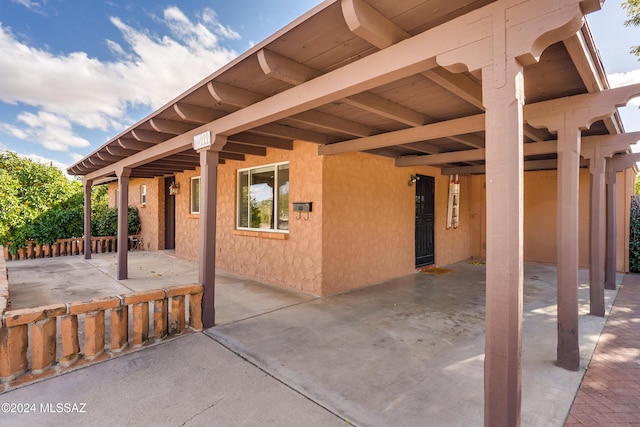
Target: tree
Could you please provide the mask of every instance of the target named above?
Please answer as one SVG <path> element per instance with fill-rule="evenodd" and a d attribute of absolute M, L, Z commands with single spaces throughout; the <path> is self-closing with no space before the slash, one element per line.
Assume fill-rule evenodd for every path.
<path fill-rule="evenodd" d="M 625 21 L 625 26 L 640 26 L 640 0 L 628 0 L 621 5 L 625 10 L 629 19 Z M 637 56 L 640 56 L 640 46 L 631 46 L 631 53 Z"/>

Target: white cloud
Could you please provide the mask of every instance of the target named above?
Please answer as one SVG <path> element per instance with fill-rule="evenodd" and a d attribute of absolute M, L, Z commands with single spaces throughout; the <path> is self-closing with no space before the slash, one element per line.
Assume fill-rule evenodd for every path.
<path fill-rule="evenodd" d="M 609 74 L 607 77 L 612 88 L 620 87 L 640 83 L 640 69 L 636 69 L 628 72 L 621 73 L 617 73 Z M 640 97 L 632 99 L 627 105 L 640 106 Z"/>
<path fill-rule="evenodd" d="M 25 127 L 19 127 L 7 124 L 0 124 L 0 129 L 16 138 L 27 141 L 37 142 L 47 149 L 53 151 L 68 151 L 69 147 L 83 148 L 91 145 L 86 139 L 74 135 L 70 122 L 66 119 L 51 113 L 41 111 L 36 114 L 25 112 L 19 114 L 18 121 L 25 125 Z"/>
<path fill-rule="evenodd" d="M 21 5 L 29 9 L 35 10 L 39 10 L 42 6 L 41 2 L 37 2 L 29 0 L 13 0 L 13 2 Z"/>
<path fill-rule="evenodd" d="M 220 24 L 212 10 L 205 9 L 194 23 L 178 7 L 168 7 L 161 22 L 168 29 L 168 35 L 157 36 L 128 25 L 119 18 L 113 16 L 110 21 L 122 33 L 124 45 L 109 39 L 104 41 L 117 60 L 102 61 L 83 52 L 57 54 L 19 41 L 9 28 L 0 24 L 0 68 L 2 75 L 0 82 L 0 102 L 16 105 L 24 104 L 36 109 L 36 113 L 24 112 L 19 114 L 17 123 L 0 123 L 0 130 L 17 138 L 41 144 L 49 150 L 64 151 L 88 146 L 89 142 L 75 134 L 74 127 L 107 131 L 114 133 L 133 120 L 127 117 L 130 107 L 144 107 L 157 108 L 233 59 L 238 53 L 221 45 L 220 38 L 240 38 L 238 34 Z M 36 1 L 20 0 L 20 4 L 38 6 Z"/>

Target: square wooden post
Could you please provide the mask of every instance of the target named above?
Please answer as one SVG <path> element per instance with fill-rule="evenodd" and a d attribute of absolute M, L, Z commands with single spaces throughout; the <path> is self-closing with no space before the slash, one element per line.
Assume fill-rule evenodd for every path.
<path fill-rule="evenodd" d="M 91 259 L 91 253 L 92 249 L 91 240 L 91 202 L 92 180 L 85 180 L 84 183 L 84 259 Z"/>
<path fill-rule="evenodd" d="M 118 268 L 117 276 L 118 280 L 123 280 L 128 278 L 128 197 L 130 169 L 124 169 L 117 171 L 119 192 L 118 197 L 118 230 L 117 234 L 118 244 L 117 252 Z"/>

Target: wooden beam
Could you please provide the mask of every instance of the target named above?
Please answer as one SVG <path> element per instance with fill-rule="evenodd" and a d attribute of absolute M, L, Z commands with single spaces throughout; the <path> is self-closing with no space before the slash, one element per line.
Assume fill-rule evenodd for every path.
<path fill-rule="evenodd" d="M 482 160 L 485 158 L 486 151 L 483 147 L 482 149 L 477 149 L 460 151 L 443 153 L 424 156 L 407 156 L 396 159 L 396 167 L 404 167 L 430 165 L 436 165 L 449 163 L 468 162 Z"/>
<path fill-rule="evenodd" d="M 291 119 L 297 121 L 323 128 L 332 131 L 343 133 L 354 136 L 361 137 L 368 136 L 384 132 L 382 130 L 374 127 L 344 119 L 340 117 L 324 113 L 315 110 L 311 110 L 306 112 L 291 116 Z"/>
<path fill-rule="evenodd" d="M 405 31 L 392 22 L 385 16 L 363 1 L 359 0 L 343 0 L 341 3 L 344 18 L 350 30 L 359 37 L 377 47 L 383 49 L 403 40 L 410 36 Z"/>
<path fill-rule="evenodd" d="M 293 139 L 284 139 L 256 134 L 248 132 L 243 132 L 228 137 L 228 141 L 230 141 L 257 146 L 261 146 L 289 150 L 293 149 Z"/>
<path fill-rule="evenodd" d="M 342 0 L 342 6 L 343 14 L 348 26 L 353 33 L 380 49 L 384 49 L 392 45 L 411 37 L 407 32 L 366 3 L 360 0 Z M 454 74 L 440 67 L 437 67 L 422 73 L 425 77 L 478 108 L 484 110 L 481 85 L 464 74 Z"/>
<path fill-rule="evenodd" d="M 270 123 L 250 129 L 252 132 L 264 135 L 299 140 L 321 144 L 326 144 L 328 140 L 327 136 L 319 133 L 303 129 L 293 128 L 295 127 L 286 126 L 274 123 Z"/>
<path fill-rule="evenodd" d="M 469 166 L 447 167 L 441 168 L 441 175 L 462 174 L 485 174 L 485 165 L 472 165 L 474 166 Z M 549 159 L 547 160 L 524 161 L 524 171 L 547 170 L 557 170 L 557 159 Z M 580 163 L 580 167 L 589 167 L 589 161 L 583 158 Z"/>
<path fill-rule="evenodd" d="M 232 160 L 243 161 L 245 160 L 245 156 L 241 154 L 233 153 L 229 153 L 223 151 L 219 153 L 220 159 Z"/>
<path fill-rule="evenodd" d="M 524 122 L 523 127 L 523 132 L 526 137 L 534 141 L 539 142 L 544 141 L 548 139 L 547 132 L 541 129 L 534 128 L 534 127 Z"/>
<path fill-rule="evenodd" d="M 228 141 L 223 148 L 223 152 L 232 153 L 245 154 L 261 156 L 266 156 L 266 148 L 253 145 L 249 145 L 233 142 Z"/>
<path fill-rule="evenodd" d="M 197 125 L 190 123 L 186 123 L 177 121 L 160 119 L 156 118 L 152 118 L 149 122 L 150 124 L 157 132 L 174 135 L 179 135 L 194 129 Z"/>
<path fill-rule="evenodd" d="M 298 85 L 321 75 L 323 73 L 319 71 L 288 58 L 266 49 L 262 49 L 257 53 L 258 61 L 265 75 L 269 76 L 274 78 L 294 85 Z"/>
<path fill-rule="evenodd" d="M 438 147 L 432 144 L 425 142 L 417 142 L 415 143 L 398 145 L 399 148 L 402 148 L 420 152 L 427 154 L 439 154 L 442 150 Z"/>
<path fill-rule="evenodd" d="M 102 151 L 98 151 L 96 154 L 100 159 L 108 162 L 112 162 L 120 160 L 123 156 L 114 156 L 112 155 L 107 152 Z"/>
<path fill-rule="evenodd" d="M 154 144 L 139 141 L 134 139 L 126 138 L 119 138 L 118 143 L 123 149 L 138 152 L 154 146 Z"/>
<path fill-rule="evenodd" d="M 461 73 L 455 74 L 448 71 L 440 67 L 423 72 L 422 75 L 450 92 L 481 110 L 484 111 L 484 107 L 482 99 L 482 90 L 481 85 L 466 75 Z"/>
<path fill-rule="evenodd" d="M 176 113 L 184 120 L 200 124 L 209 123 L 225 115 L 226 113 L 211 109 L 179 102 L 178 102 L 172 106 Z"/>
<path fill-rule="evenodd" d="M 364 92 L 344 98 L 343 101 L 348 104 L 373 113 L 412 126 L 421 126 L 428 123 L 434 122 L 434 119 L 428 116 L 370 92 Z"/>
<path fill-rule="evenodd" d="M 348 104 L 412 126 L 421 125 L 434 121 L 422 114 L 393 102 L 387 99 L 369 92 L 364 92 L 344 99 L 343 101 Z M 271 51 L 264 49 L 257 54 L 263 72 L 269 76 L 294 85 L 299 85 L 323 74 L 322 72 Z M 345 125 L 343 132 L 358 136 L 366 136 L 361 133 L 348 132 L 351 126 Z M 380 132 L 372 132 L 368 135 L 374 134 Z"/>
<path fill-rule="evenodd" d="M 451 136 L 447 137 L 452 140 L 474 148 L 485 148 L 485 141 L 483 138 L 473 135 L 469 134 L 467 135 L 463 135 Z"/>
<path fill-rule="evenodd" d="M 109 164 L 109 162 L 100 160 L 99 158 L 96 158 L 96 156 L 92 156 L 87 159 L 91 164 L 92 164 L 96 166 L 105 166 Z"/>
<path fill-rule="evenodd" d="M 216 101 L 223 104 L 230 105 L 240 108 L 243 108 L 263 100 L 267 98 L 267 96 L 240 88 L 215 82 L 209 82 L 207 85 L 209 92 Z"/>
<path fill-rule="evenodd" d="M 155 144 L 163 142 L 171 138 L 172 135 L 157 132 L 138 129 L 132 129 L 131 133 L 135 139 L 141 142 L 151 143 Z"/>
<path fill-rule="evenodd" d="M 484 114 L 480 114 L 472 116 L 430 124 L 419 127 L 400 130 L 379 135 L 321 146 L 318 151 L 320 155 L 331 155 L 368 150 L 402 144 L 446 137 L 476 132 L 484 130 L 484 122 L 485 118 Z"/>
<path fill-rule="evenodd" d="M 114 156 L 121 157 L 126 157 L 136 152 L 136 151 L 131 150 L 127 150 L 121 147 L 116 140 L 116 144 L 111 144 L 106 146 L 106 148 L 107 152 Z"/>

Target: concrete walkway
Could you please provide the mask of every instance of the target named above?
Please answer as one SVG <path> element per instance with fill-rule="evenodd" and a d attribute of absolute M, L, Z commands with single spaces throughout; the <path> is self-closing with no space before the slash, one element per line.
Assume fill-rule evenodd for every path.
<path fill-rule="evenodd" d="M 640 426 L 640 275 L 633 274 L 626 276 L 606 324 L 572 407 L 566 425 L 571 426 L 615 426 L 620 427 Z"/>
<path fill-rule="evenodd" d="M 420 273 L 332 297 L 313 298 L 229 275 L 216 289 L 217 314 L 228 312 L 220 326 L 0 395 L 0 403 L 35 403 L 36 413 L 0 413 L 0 425 L 118 425 L 265 425 L 379 425 L 422 426 L 426 425 L 483 426 L 484 266 L 464 261 L 449 267 L 450 272 L 439 275 Z M 522 426 L 560 426 L 564 423 L 585 371 L 569 372 L 556 367 L 556 301 L 555 267 L 527 264 L 525 271 L 522 414 Z M 580 334 L 582 367 L 588 365 L 605 320 L 588 315 L 588 272 L 580 271 Z M 130 271 L 165 278 L 171 275 L 160 267 L 185 268 L 177 277 L 186 279 L 189 266 L 195 271 L 195 264 L 173 259 L 168 263 L 164 254 L 147 254 L 140 262 L 130 259 Z M 41 411 L 40 403 L 82 403 L 86 403 L 84 414 L 54 414 Z M 14 274 L 22 262 L 9 264 L 10 283 Z M 617 292 L 606 291 L 607 311 Z M 113 267 L 107 262 L 96 270 L 107 271 Z M 125 283 L 131 288 L 136 277 Z M 269 303 L 271 295 L 281 296 Z M 147 264 L 154 256 L 156 264 Z"/>

